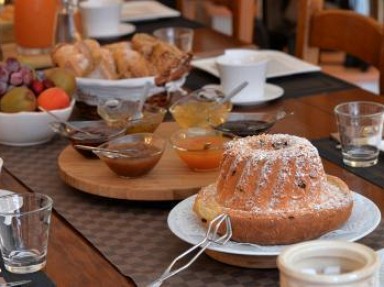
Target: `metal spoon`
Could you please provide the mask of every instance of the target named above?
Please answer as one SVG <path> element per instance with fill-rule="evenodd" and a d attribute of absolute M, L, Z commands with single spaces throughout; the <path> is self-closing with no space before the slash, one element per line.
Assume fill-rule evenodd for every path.
<path fill-rule="evenodd" d="M 102 152 L 106 152 L 118 154 L 121 154 L 121 151 L 109 149 L 97 147 L 91 146 L 89 146 L 77 144 L 73 146 L 75 147 L 84 150 L 91 151 Z"/>
<path fill-rule="evenodd" d="M 219 103 L 223 103 L 228 101 L 236 95 L 245 88 L 248 84 L 248 83 L 246 80 L 239 85 L 237 86 L 231 91 L 226 95 L 225 96 L 225 97 L 218 100 Z"/>
<path fill-rule="evenodd" d="M 45 112 L 55 119 L 57 121 L 63 124 L 73 130 L 77 132 L 83 133 L 89 136 L 95 136 L 95 134 L 89 132 L 81 129 L 71 124 L 67 121 L 65 121 L 61 119 L 53 113 L 50 111 L 40 106 L 39 105 L 38 109 L 44 112 Z"/>
<path fill-rule="evenodd" d="M 138 156 L 136 151 L 132 151 L 131 155 L 129 152 L 133 149 L 131 148 L 127 149 L 117 150 L 103 148 L 90 146 L 82 145 L 74 145 L 74 147 L 81 149 L 95 152 L 108 153 L 121 156 L 122 157 Z"/>
<path fill-rule="evenodd" d="M 0 287 L 11 287 L 24 285 L 29 283 L 33 281 L 31 280 L 21 280 L 17 281 L 12 281 L 4 283 L 0 283 Z"/>
<path fill-rule="evenodd" d="M 197 95 L 197 98 L 203 100 L 203 101 L 216 102 L 221 104 L 226 102 L 229 101 L 249 84 L 246 80 L 245 82 L 243 82 L 237 86 L 226 95 L 224 95 L 222 91 L 219 89 L 215 87 L 216 88 L 204 88 L 199 91 Z"/>

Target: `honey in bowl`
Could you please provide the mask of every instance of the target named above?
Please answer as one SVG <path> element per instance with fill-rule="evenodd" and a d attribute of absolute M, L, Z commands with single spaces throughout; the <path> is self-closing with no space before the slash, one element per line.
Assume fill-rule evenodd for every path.
<path fill-rule="evenodd" d="M 175 120 L 181 128 L 198 127 L 207 128 L 211 126 L 216 126 L 221 124 L 225 121 L 228 114 L 232 110 L 232 105 L 229 101 L 223 102 L 220 101 L 224 96 L 218 89 L 202 89 L 193 92 L 189 95 L 178 100 L 169 109 Z"/>
<path fill-rule="evenodd" d="M 150 133 L 138 133 L 117 138 L 104 144 L 99 146 L 100 151 L 94 151 L 101 160 L 116 174 L 121 177 L 132 178 L 143 176 L 152 170 L 158 163 L 164 151 L 165 145 L 165 140 Z"/>
<path fill-rule="evenodd" d="M 163 121 L 164 118 L 167 111 L 166 109 L 159 107 L 149 105 L 145 105 L 142 114 L 142 118 L 134 120 L 131 120 L 125 123 L 125 134 L 144 133 L 153 133 Z"/>
<path fill-rule="evenodd" d="M 223 154 L 224 148 L 224 144 L 231 139 L 221 132 L 202 128 L 191 128 L 187 129 L 176 131 L 171 137 L 170 140 L 176 152 L 182 161 L 191 169 L 195 171 L 207 171 L 216 169 L 219 167 Z"/>

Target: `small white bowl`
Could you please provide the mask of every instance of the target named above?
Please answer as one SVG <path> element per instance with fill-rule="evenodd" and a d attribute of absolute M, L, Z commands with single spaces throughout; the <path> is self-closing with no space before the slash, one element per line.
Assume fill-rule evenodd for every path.
<path fill-rule="evenodd" d="M 41 144 L 49 141 L 55 134 L 49 123 L 57 121 L 52 116 L 45 112 L 36 111 L 34 112 L 29 112 L 7 113 L 0 112 L 0 144 L 15 146 L 27 146 Z M 50 111 L 64 121 L 68 120 L 74 108 L 75 100 L 72 100 L 71 104 L 68 108 L 57 110 Z"/>

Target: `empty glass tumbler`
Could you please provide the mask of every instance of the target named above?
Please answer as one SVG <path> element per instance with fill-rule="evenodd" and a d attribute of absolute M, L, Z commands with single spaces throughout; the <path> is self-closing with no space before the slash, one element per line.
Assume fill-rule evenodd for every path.
<path fill-rule="evenodd" d="M 363 101 L 357 101 L 353 102 L 347 102 L 337 105 L 334 110 L 339 130 L 343 161 L 346 165 L 354 167 L 368 167 L 374 165 L 378 162 L 380 145 L 382 141 L 382 136 L 384 116 L 384 105 L 375 102 Z"/>
<path fill-rule="evenodd" d="M 8 271 L 21 274 L 35 272 L 43 268 L 46 264 L 46 260 L 48 241 L 51 214 L 53 202 L 51 198 L 46 195 L 35 193 L 26 193 L 18 194 L 14 193 L 0 197 L 0 247 L 5 267 Z"/>

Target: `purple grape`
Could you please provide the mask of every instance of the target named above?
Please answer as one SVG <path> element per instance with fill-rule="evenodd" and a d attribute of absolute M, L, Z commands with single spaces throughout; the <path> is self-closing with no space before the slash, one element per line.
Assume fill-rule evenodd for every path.
<path fill-rule="evenodd" d="M 19 70 L 21 67 L 20 63 L 17 59 L 13 57 L 10 57 L 6 59 L 6 67 L 7 69 L 10 73 L 19 71 Z"/>
<path fill-rule="evenodd" d="M 4 82 L 7 83 L 9 79 L 9 72 L 6 68 L 5 65 L 0 65 L 0 82 Z"/>
<path fill-rule="evenodd" d="M 7 91 L 8 87 L 7 83 L 5 82 L 0 82 L 0 96 L 4 95 Z"/>
<path fill-rule="evenodd" d="M 18 86 L 23 84 L 23 76 L 21 72 L 14 72 L 10 75 L 10 79 L 9 82 L 11 85 Z"/>
<path fill-rule="evenodd" d="M 34 78 L 33 72 L 30 68 L 26 66 L 22 66 L 20 70 L 18 71 L 22 74 L 23 82 L 24 85 L 29 86 Z"/>

